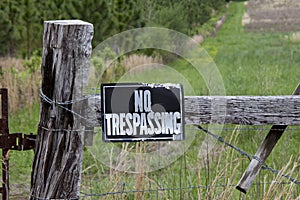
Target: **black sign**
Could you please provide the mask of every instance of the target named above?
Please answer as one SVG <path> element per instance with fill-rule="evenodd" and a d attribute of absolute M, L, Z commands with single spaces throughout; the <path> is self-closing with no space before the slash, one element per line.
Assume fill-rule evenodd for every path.
<path fill-rule="evenodd" d="M 112 142 L 145 141 L 160 141 L 183 140 L 184 135 L 183 96 L 183 90 L 181 84 L 145 84 L 139 83 L 137 84 L 129 83 L 115 84 L 101 84 L 102 119 L 103 140 Z"/>

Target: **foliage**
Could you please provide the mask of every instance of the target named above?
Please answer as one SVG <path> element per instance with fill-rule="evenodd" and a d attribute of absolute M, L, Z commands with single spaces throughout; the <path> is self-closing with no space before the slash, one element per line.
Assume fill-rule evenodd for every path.
<path fill-rule="evenodd" d="M 23 64 L 24 68 L 28 70 L 29 72 L 29 74 L 33 74 L 38 71 L 41 67 L 42 60 L 41 53 L 42 52 L 36 51 L 34 52 L 33 53 L 33 54 L 30 59 L 25 60 Z"/>
<path fill-rule="evenodd" d="M 144 4 L 144 9 L 143 16 L 145 20 L 147 25 L 154 26 L 161 26 L 182 32 L 188 34 L 194 34 L 198 27 L 202 25 L 210 19 L 216 12 L 223 11 L 225 7 L 225 1 L 221 0 L 205 1 L 207 0 L 190 0 L 186 1 L 170 0 L 157 1 L 153 0 Z"/>
<path fill-rule="evenodd" d="M 201 25 L 209 19 L 217 11 L 225 7 L 225 1 L 221 0 L 206 1 L 204 0 L 191 0 L 187 1 L 171 0 L 150 0 L 146 1 L 132 0 L 86 0 L 82 1 L 74 0 L 46 0 L 42 1 L 34 0 L 2 0 L 0 7 L 0 40 L 1 44 L 0 51 L 0 55 L 15 55 L 30 58 L 32 52 L 41 48 L 43 29 L 43 22 L 47 20 L 74 19 L 79 19 L 93 23 L 95 32 L 93 42 L 93 46 L 95 46 L 105 39 L 115 34 L 129 29 L 147 26 L 160 26 L 176 30 L 185 33 L 194 33 L 197 26 Z"/>
<path fill-rule="evenodd" d="M 91 61 L 91 65 L 94 71 L 92 73 L 89 78 L 90 80 L 88 81 L 92 82 L 99 81 L 99 77 L 100 77 L 102 81 L 107 81 L 115 79 L 116 74 L 116 69 L 118 66 L 118 64 L 114 64 L 113 62 L 116 55 L 114 51 L 107 47 L 102 51 L 96 51 L 96 53 L 92 56 Z"/>
<path fill-rule="evenodd" d="M 29 0 L 23 0 L 21 6 L 21 20 L 24 26 L 20 27 L 21 31 L 21 37 L 23 42 L 24 40 L 26 48 L 26 53 L 22 53 L 25 55 L 22 57 L 26 57 L 28 58 L 31 56 L 32 44 L 34 42 L 33 37 L 34 39 L 36 35 L 37 36 L 36 28 L 38 21 L 38 11 L 33 1 Z"/>
<path fill-rule="evenodd" d="M 182 14 L 182 10 L 184 10 L 184 6 L 180 3 L 176 3 L 166 6 L 162 6 L 158 9 L 155 12 L 155 18 L 147 23 L 147 26 L 163 26 L 164 28 L 168 28 L 174 30 L 181 31 L 179 32 L 187 33 L 188 29 L 188 25 L 187 16 L 188 15 Z"/>
<path fill-rule="evenodd" d="M 68 18 L 73 19 L 79 19 L 92 23 L 94 27 L 94 35 L 92 43 L 94 47 L 95 46 L 105 39 L 111 35 L 111 31 L 114 30 L 114 25 L 111 18 L 111 14 L 109 10 L 109 1 L 99 0 L 88 0 L 82 1 L 72 0 L 66 7 Z"/>
<path fill-rule="evenodd" d="M 111 12 L 111 17 L 113 22 L 115 26 L 114 28 L 116 32 L 114 33 L 116 34 L 123 31 L 134 28 L 136 28 L 141 26 L 141 20 L 140 9 L 134 5 L 137 3 L 137 0 L 112 0 L 111 3 L 108 8 Z"/>
<path fill-rule="evenodd" d="M 1 4 L 0 5 L 0 40 L 1 44 L 0 49 L 0 55 L 6 55 L 4 54 L 14 55 L 15 53 L 15 49 L 19 46 L 17 45 L 20 40 L 19 31 L 17 30 L 19 26 L 16 24 L 19 22 L 20 10 L 18 1 L 3 0 Z"/>

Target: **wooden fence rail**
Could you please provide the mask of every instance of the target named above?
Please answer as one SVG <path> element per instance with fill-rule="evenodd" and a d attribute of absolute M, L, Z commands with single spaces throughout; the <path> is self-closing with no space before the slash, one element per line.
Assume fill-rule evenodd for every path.
<path fill-rule="evenodd" d="M 300 96 L 285 95 L 287 96 L 187 96 L 184 101 L 185 113 L 185 124 L 202 124 L 219 123 L 232 124 L 255 125 L 300 125 Z M 101 115 L 100 113 L 101 109 L 100 96 L 91 96 L 88 100 L 88 122 L 90 126 L 101 126 Z"/>

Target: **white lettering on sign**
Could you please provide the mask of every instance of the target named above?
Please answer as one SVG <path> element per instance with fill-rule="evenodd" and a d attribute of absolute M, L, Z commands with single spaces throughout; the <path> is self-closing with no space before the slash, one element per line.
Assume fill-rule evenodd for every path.
<path fill-rule="evenodd" d="M 151 99 L 151 92 L 148 90 L 134 90 L 134 113 L 113 113 L 105 114 L 104 118 L 107 130 L 107 136 L 113 136 L 126 135 L 130 136 L 147 135 L 172 134 L 181 134 L 182 130 L 181 123 L 181 112 L 153 112 L 151 108 L 152 104 Z"/>
<path fill-rule="evenodd" d="M 150 112 L 151 110 L 151 94 L 149 90 L 144 90 L 146 91 L 140 90 L 136 90 L 135 89 L 134 94 L 135 99 L 134 97 L 135 103 L 134 101 L 135 108 L 135 112 Z"/>
<path fill-rule="evenodd" d="M 166 134 L 179 134 L 181 130 L 181 124 L 179 120 L 181 119 L 179 112 L 165 112 L 161 113 L 157 112 L 156 113 L 150 112 L 148 113 L 132 113 L 134 114 L 129 113 L 125 114 L 126 113 L 114 114 L 116 113 L 110 114 L 105 114 L 105 118 L 107 129 L 107 136 L 126 135 L 143 135 Z"/>

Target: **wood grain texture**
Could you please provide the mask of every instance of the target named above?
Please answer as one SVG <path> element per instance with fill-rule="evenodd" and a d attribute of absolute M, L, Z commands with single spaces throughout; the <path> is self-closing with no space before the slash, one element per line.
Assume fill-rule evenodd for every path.
<path fill-rule="evenodd" d="M 80 112 L 82 106 L 80 103 L 75 105 L 70 104 L 62 105 L 65 109 L 60 106 L 44 101 L 41 101 L 40 119 L 36 144 L 32 175 L 30 199 L 77 199 L 79 196 L 79 192 L 81 172 L 81 166 L 83 155 L 83 145 L 84 132 L 84 128 L 81 124 L 81 122 L 70 110 Z M 43 48 L 42 69 L 42 91 L 47 97 L 55 102 L 65 102 L 82 97 L 82 89 L 87 85 L 89 64 L 92 49 L 91 42 L 93 35 L 93 25 L 79 20 L 62 20 L 58 21 L 48 21 L 44 22 Z"/>
<path fill-rule="evenodd" d="M 185 124 L 203 124 L 218 123 L 233 124 L 256 125 L 300 125 L 300 96 L 285 96 L 187 96 L 184 101 L 185 115 Z M 91 126 L 100 126 L 101 122 L 101 117 L 100 113 L 101 109 L 100 105 L 100 96 L 93 96 L 89 98 L 88 113 L 88 120 Z"/>

